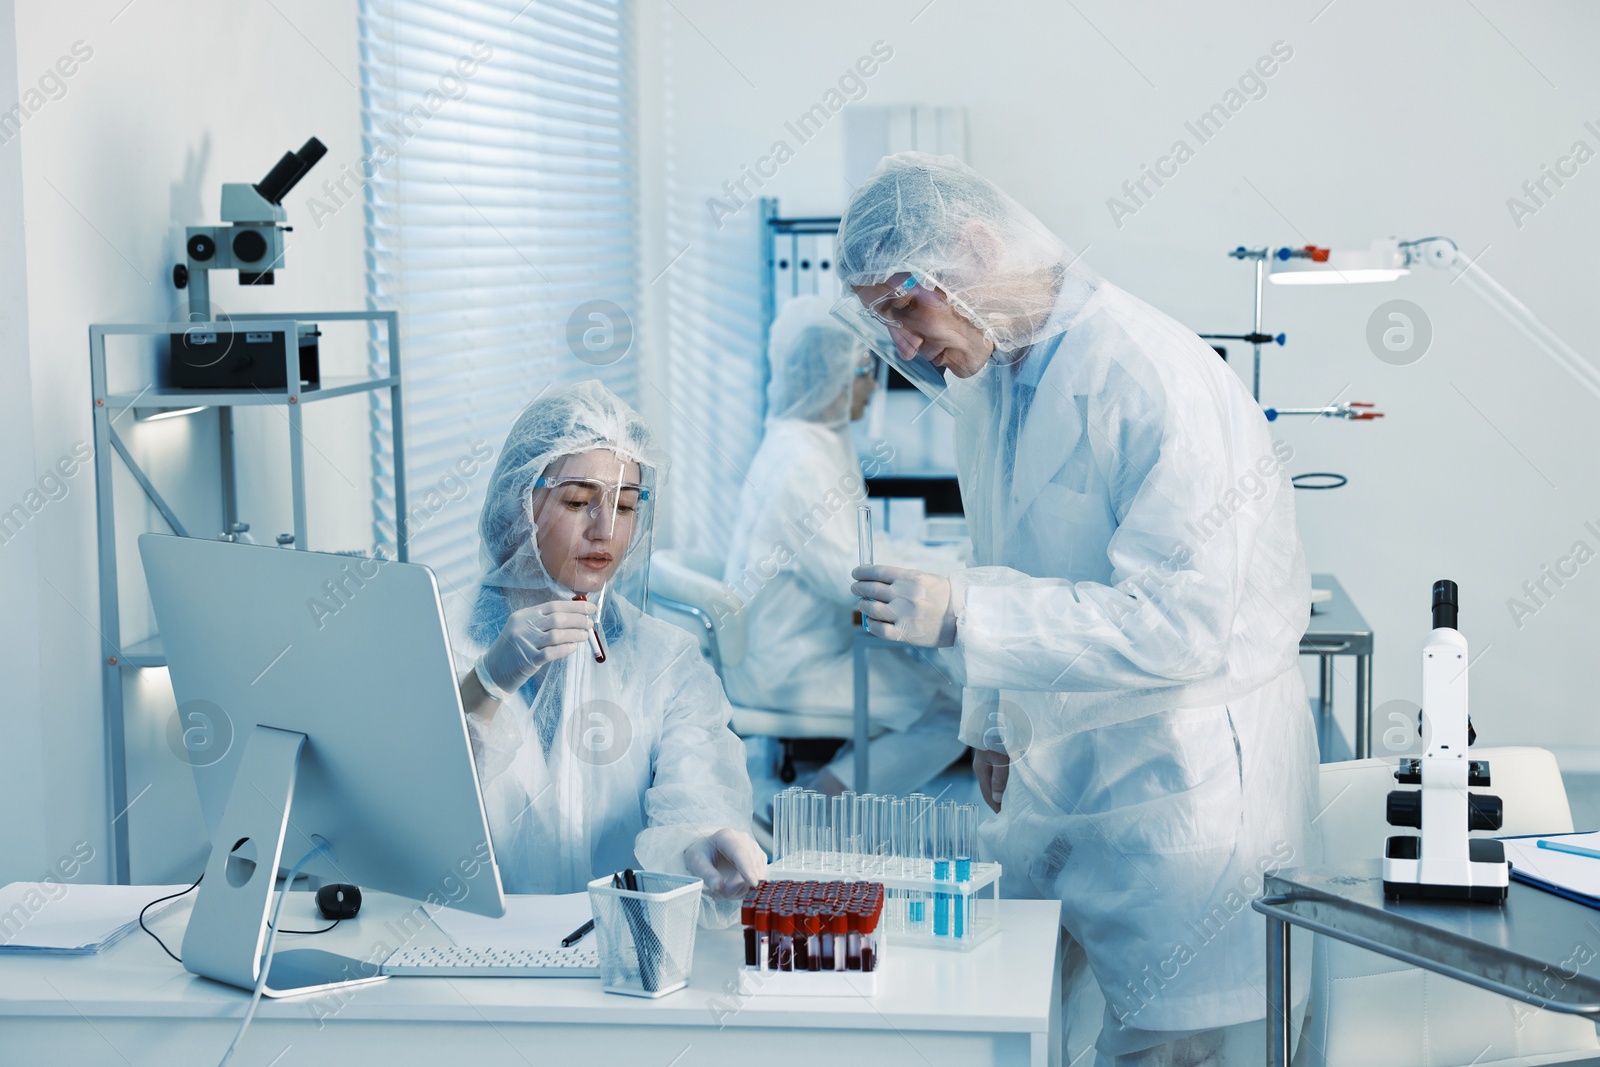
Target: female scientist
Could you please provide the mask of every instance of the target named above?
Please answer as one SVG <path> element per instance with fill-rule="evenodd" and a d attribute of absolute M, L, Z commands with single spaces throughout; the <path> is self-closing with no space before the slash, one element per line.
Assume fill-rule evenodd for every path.
<path fill-rule="evenodd" d="M 867 497 L 850 423 L 862 417 L 873 388 L 866 347 L 851 330 L 828 313 L 832 302 L 816 295 L 788 300 L 772 325 L 769 343 L 768 413 L 763 438 L 746 474 L 723 580 L 746 602 L 747 654 L 724 678 L 731 698 L 744 705 L 803 713 L 849 715 L 853 709 L 852 639 L 859 630 L 850 617 L 858 602 L 849 589 L 849 574 L 858 561 L 857 508 Z M 870 656 L 872 722 L 888 730 L 869 744 L 873 786 L 883 793 L 905 793 L 917 789 L 962 755 L 967 747 L 958 739 L 960 690 L 917 650 L 907 648 Z M 957 554 L 899 538 L 879 540 L 876 558 L 929 571 L 947 572 L 958 565 Z M 811 782 L 811 788 L 835 796 L 853 784 L 853 755 L 847 745 Z"/>
<path fill-rule="evenodd" d="M 1229 1063 L 1238 1043 L 1259 1063 L 1263 1011 L 1264 927 L 1248 909 L 1266 870 L 1305 862 L 1317 761 L 1312 720 L 1297 663 L 1298 640 L 1309 621 L 1309 584 L 1288 480 L 1260 409 L 1227 366 L 1190 329 L 1093 275 L 1027 210 L 956 159 L 911 153 L 887 158 L 854 194 L 840 228 L 838 273 L 860 299 L 852 310 L 886 325 L 902 358 L 923 361 L 950 377 L 943 402 L 955 410 L 957 467 L 978 566 L 944 577 L 891 567 L 859 567 L 855 587 L 875 634 L 944 651 L 966 686 L 961 738 L 975 747 L 979 783 L 997 815 L 979 832 L 988 852 L 1003 862 L 1010 891 L 1060 901 L 1069 942 L 1065 985 L 1099 986 L 1106 1002 L 1097 1043 L 1101 1063 Z"/>
<path fill-rule="evenodd" d="M 743 747 L 727 726 L 731 712 L 718 680 L 688 633 L 644 614 L 614 588 L 619 572 L 643 573 L 648 562 L 650 518 L 667 463 L 642 418 L 602 384 L 591 380 L 547 393 L 524 409 L 502 446 L 479 521 L 485 574 L 472 597 L 460 654 L 471 665 L 460 686 L 495 850 L 507 892 L 580 892 L 591 879 L 628 867 L 701 877 L 707 885 L 705 922 L 731 924 L 744 891 L 765 876 L 765 858 L 748 831 L 752 801 Z"/>

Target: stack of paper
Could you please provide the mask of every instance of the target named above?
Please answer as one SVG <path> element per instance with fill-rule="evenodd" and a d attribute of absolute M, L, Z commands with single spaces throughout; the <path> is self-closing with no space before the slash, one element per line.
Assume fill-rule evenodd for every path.
<path fill-rule="evenodd" d="M 1600 858 L 1563 852 L 1539 847 L 1538 842 L 1544 840 L 1600 852 L 1600 832 L 1588 832 L 1501 839 L 1515 879 L 1593 907 L 1600 908 Z"/>
<path fill-rule="evenodd" d="M 559 949 L 564 938 L 593 917 L 588 894 L 584 892 L 558 895 L 505 895 L 505 916 L 494 919 L 449 908 L 430 909 L 430 917 L 457 946 L 471 948 L 492 948 L 530 951 Z"/>
<path fill-rule="evenodd" d="M 138 926 L 139 911 L 153 900 L 184 891 L 188 886 L 129 886 L 47 882 L 14 882 L 0 888 L 0 954 L 31 955 L 92 955 L 112 946 Z M 146 922 L 177 901 L 173 900 L 156 905 L 146 916 Z"/>

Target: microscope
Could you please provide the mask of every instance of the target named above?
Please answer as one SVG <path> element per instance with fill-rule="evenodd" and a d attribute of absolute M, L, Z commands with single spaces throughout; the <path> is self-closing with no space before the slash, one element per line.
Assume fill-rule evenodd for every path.
<path fill-rule="evenodd" d="M 1457 627 L 1459 604 L 1458 588 L 1452 580 L 1435 581 L 1432 592 L 1433 628 L 1423 649 L 1423 697 L 1419 723 L 1426 747 L 1421 759 L 1402 759 L 1394 775 L 1398 783 L 1419 788 L 1390 791 L 1387 797 L 1387 822 L 1392 826 L 1420 829 L 1420 835 L 1395 835 L 1387 838 L 1382 875 L 1386 897 L 1446 899 L 1503 904 L 1507 896 L 1510 869 L 1499 840 L 1469 838 L 1469 830 L 1500 830 L 1503 813 L 1500 797 L 1469 792 L 1469 788 L 1490 786 L 1489 761 L 1468 759 L 1467 748 L 1476 739 L 1468 715 L 1468 643 Z"/>
<path fill-rule="evenodd" d="M 186 389 L 281 390 L 287 387 L 287 340 L 285 331 L 241 328 L 210 318 L 209 271 L 236 270 L 241 285 L 271 285 L 285 252 L 286 214 L 281 201 L 327 150 L 315 136 L 297 151 L 287 152 L 259 183 L 225 183 L 222 188 L 221 213 L 224 225 L 187 227 L 186 261 L 173 267 L 174 286 L 189 291 L 189 329 L 171 335 L 170 371 L 173 386 Z M 317 330 L 313 324 L 298 324 L 294 344 L 298 355 L 300 383 L 311 388 L 319 385 Z"/>

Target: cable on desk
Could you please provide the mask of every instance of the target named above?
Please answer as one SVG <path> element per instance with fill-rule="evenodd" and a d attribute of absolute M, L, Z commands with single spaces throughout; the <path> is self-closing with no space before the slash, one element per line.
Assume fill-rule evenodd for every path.
<path fill-rule="evenodd" d="M 182 963 L 181 958 L 173 953 L 157 935 L 145 925 L 145 916 L 149 909 L 157 904 L 184 896 L 196 889 L 205 876 L 203 872 L 188 888 L 177 893 L 158 898 L 146 904 L 139 914 L 139 924 L 142 930 L 150 936 L 166 954 L 176 962 Z M 344 920 L 335 920 L 329 925 L 319 930 L 300 930 L 284 929 L 280 932 L 287 934 L 312 935 L 327 933 L 336 928 Z M 272 925 L 270 921 L 268 925 L 270 930 Z"/>
<path fill-rule="evenodd" d="M 149 909 L 159 903 L 181 897 L 193 891 L 203 879 L 204 872 L 186 889 L 151 901 L 141 909 L 138 920 L 140 926 L 161 948 L 164 952 L 176 962 L 182 962 L 180 957 L 171 952 L 158 935 L 149 929 L 145 924 L 145 916 Z"/>

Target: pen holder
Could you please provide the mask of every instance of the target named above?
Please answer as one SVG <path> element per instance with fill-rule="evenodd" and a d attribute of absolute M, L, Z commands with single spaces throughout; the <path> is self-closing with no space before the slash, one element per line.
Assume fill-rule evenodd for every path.
<path fill-rule="evenodd" d="M 691 970 L 703 882 L 699 879 L 659 873 L 636 872 L 638 891 L 614 888 L 609 875 L 590 882 L 587 886 L 594 918 L 602 986 L 606 992 L 651 998 L 662 996 L 687 986 Z"/>

